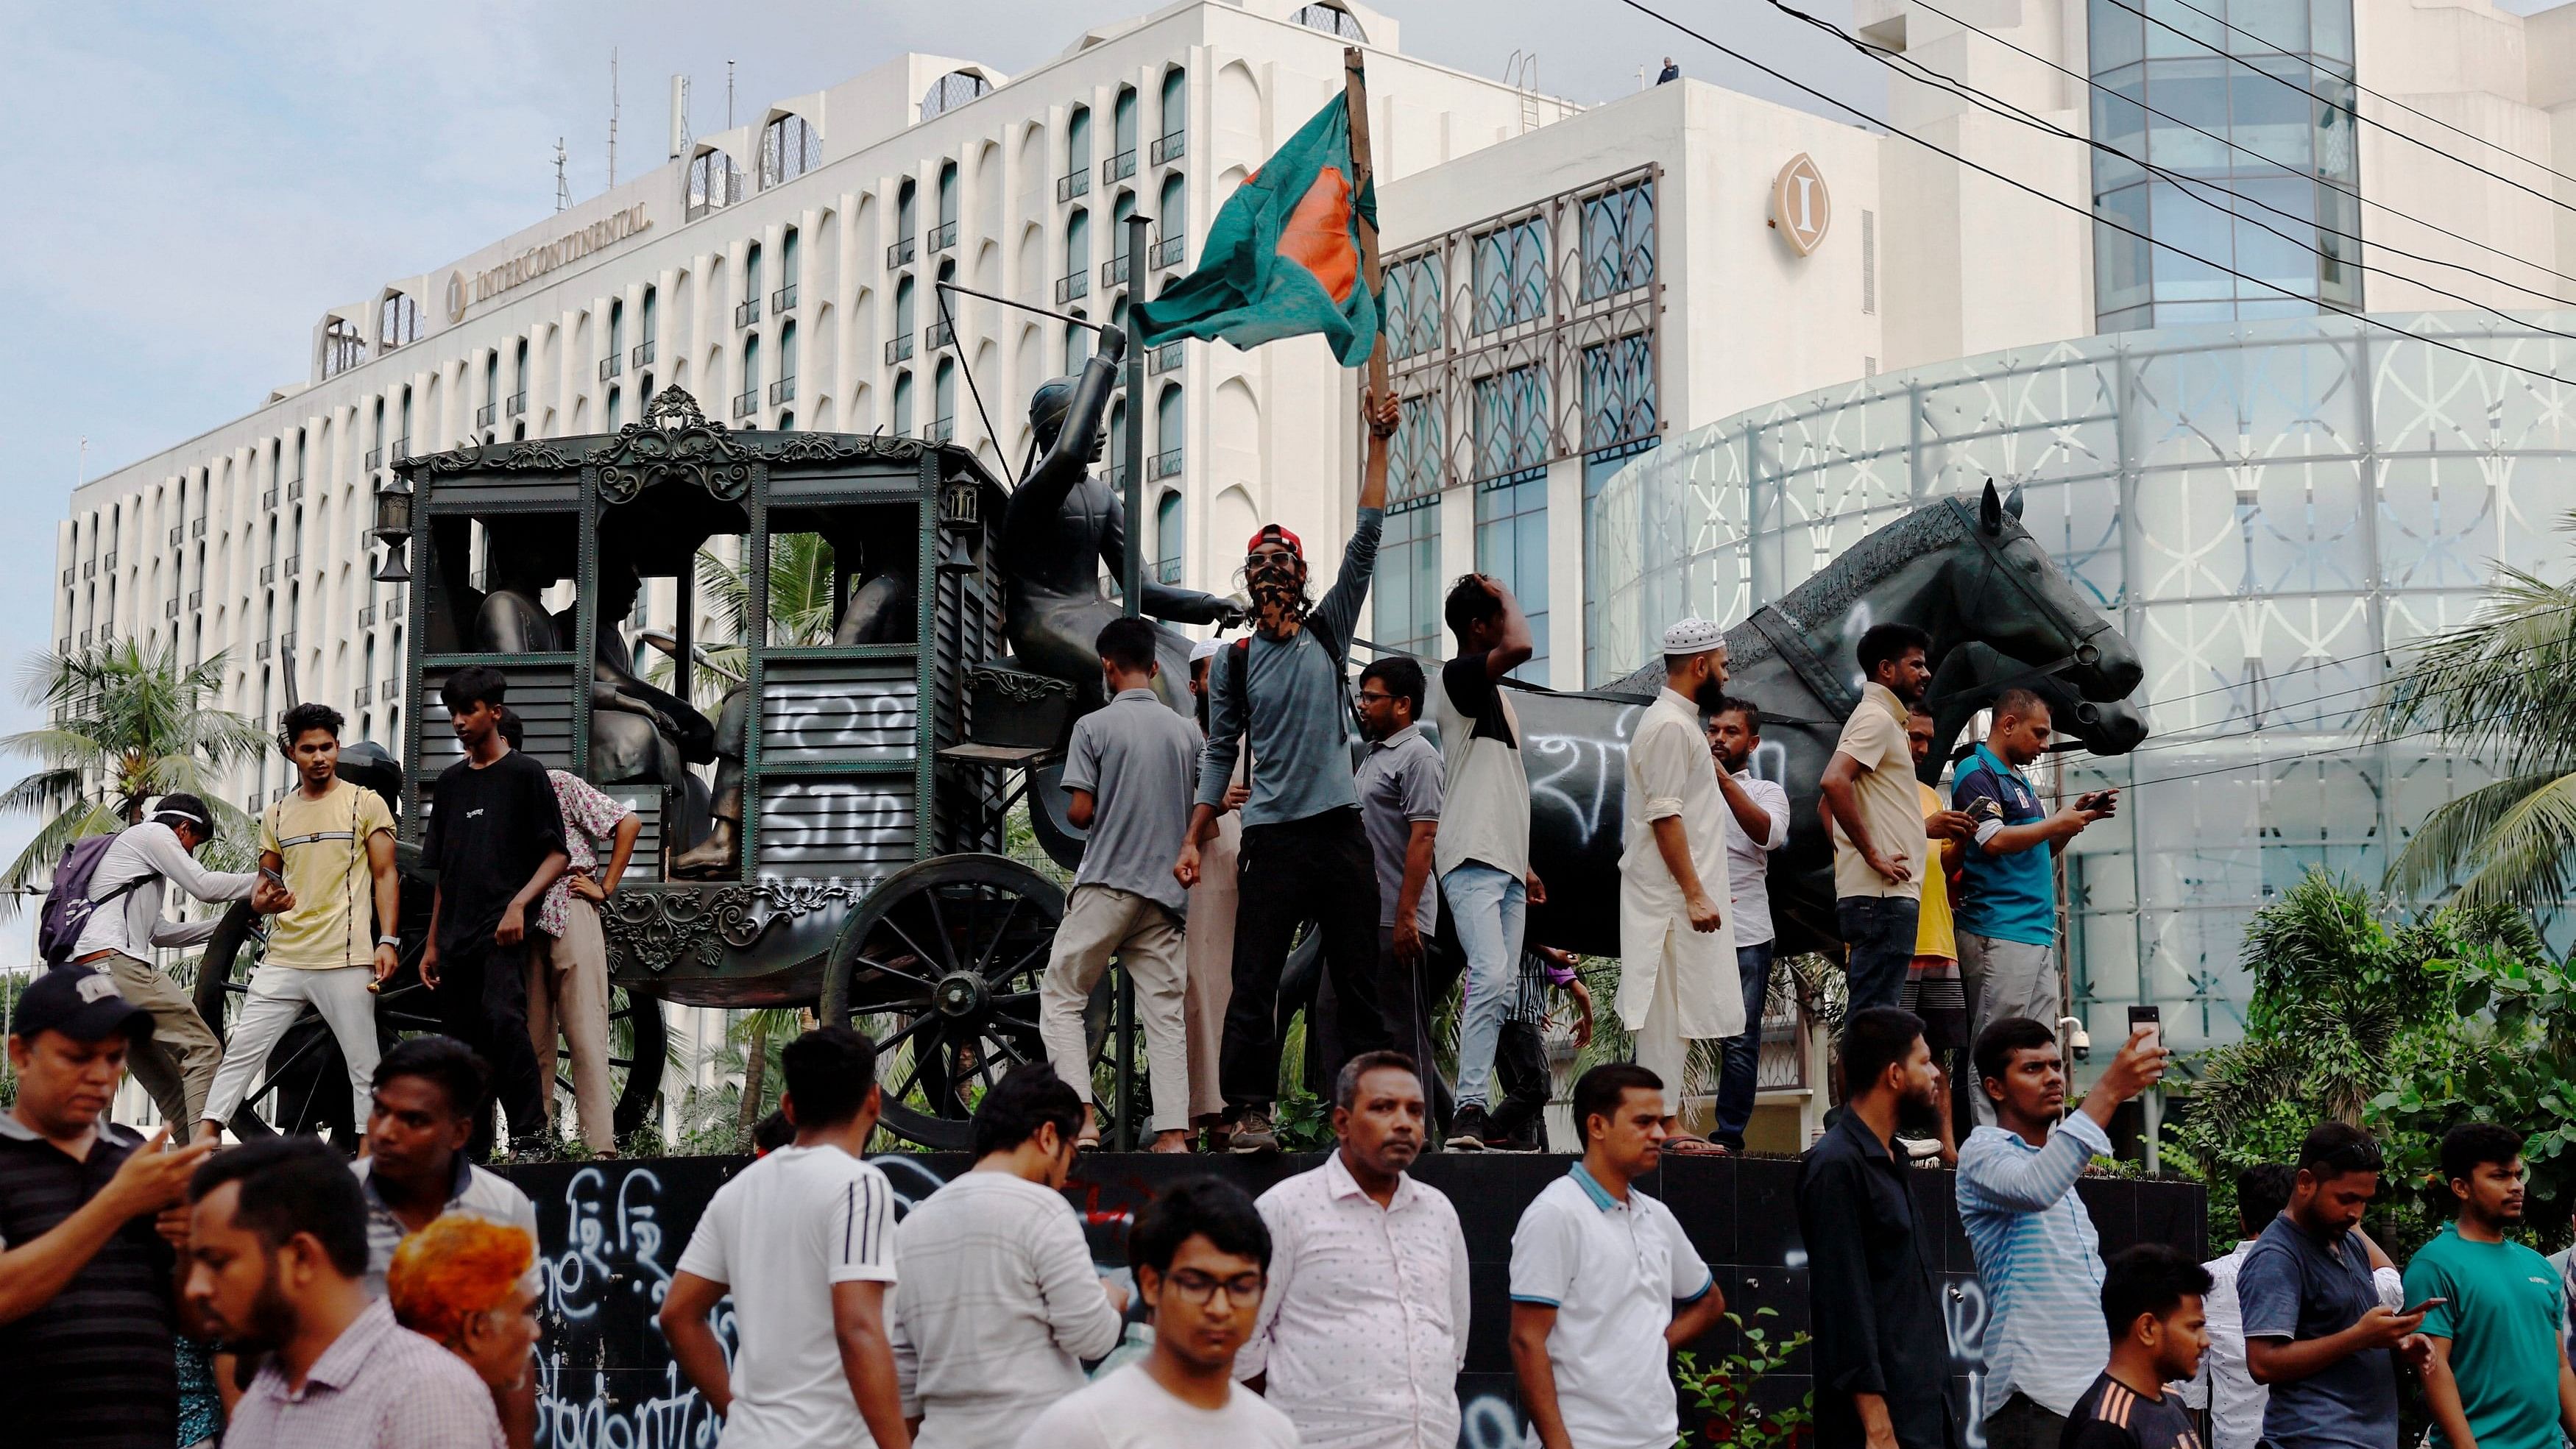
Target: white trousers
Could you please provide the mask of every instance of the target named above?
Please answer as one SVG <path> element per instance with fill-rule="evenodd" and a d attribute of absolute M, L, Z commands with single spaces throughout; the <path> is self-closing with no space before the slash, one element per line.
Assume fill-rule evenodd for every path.
<path fill-rule="evenodd" d="M 367 989 L 373 973 L 368 965 L 313 970 L 265 963 L 256 967 L 203 1109 L 203 1118 L 227 1124 L 265 1068 L 271 1051 L 309 1003 L 320 1013 L 340 1046 L 349 1073 L 355 1124 L 362 1133 L 370 1114 L 372 1080 L 380 1058 L 375 1012 L 376 996 Z"/>
<path fill-rule="evenodd" d="M 1682 1114 L 1689 1043 L 1680 1033 L 1675 963 L 1668 956 L 1658 974 L 1643 1020 L 1633 1033 L 1634 1062 L 1654 1073 L 1662 1080 L 1666 1113 L 1677 1117 Z"/>
<path fill-rule="evenodd" d="M 1136 1014 L 1144 1036 L 1152 1104 L 1151 1131 L 1183 1131 L 1190 1123 L 1190 1095 L 1182 928 L 1166 908 L 1147 897 L 1104 885 L 1075 886 L 1055 936 L 1051 957 L 1040 987 L 1040 1035 L 1050 1061 L 1085 1103 L 1093 1101 L 1092 1083 L 1082 1015 L 1085 1003 L 1114 955 L 1123 961 L 1134 983 Z"/>

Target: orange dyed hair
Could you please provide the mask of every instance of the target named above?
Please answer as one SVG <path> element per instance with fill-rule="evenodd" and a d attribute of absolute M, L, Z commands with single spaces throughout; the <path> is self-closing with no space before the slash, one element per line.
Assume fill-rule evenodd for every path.
<path fill-rule="evenodd" d="M 444 1344 L 460 1339 L 465 1321 L 502 1305 L 534 1261 L 534 1244 L 527 1231 L 468 1214 L 450 1213 L 401 1240 L 387 1273 L 388 1296 L 399 1324 Z"/>

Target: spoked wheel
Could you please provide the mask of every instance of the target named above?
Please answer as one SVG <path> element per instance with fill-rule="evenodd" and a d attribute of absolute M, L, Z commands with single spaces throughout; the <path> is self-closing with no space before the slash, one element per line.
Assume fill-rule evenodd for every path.
<path fill-rule="evenodd" d="M 1046 1060 L 1038 1031 L 1038 988 L 1064 904 L 1063 891 L 1030 867 L 999 855 L 961 854 L 924 861 L 897 873 L 871 892 L 844 926 L 835 944 L 818 1013 L 823 1021 L 875 1030 L 884 1095 L 883 1125 L 901 1137 L 934 1149 L 964 1149 L 971 1141 L 971 1115 L 982 1092 L 1019 1064 Z M 1105 992 L 1096 992 L 1086 1020 L 1087 1047 L 1096 1065 L 1106 1036 Z"/>

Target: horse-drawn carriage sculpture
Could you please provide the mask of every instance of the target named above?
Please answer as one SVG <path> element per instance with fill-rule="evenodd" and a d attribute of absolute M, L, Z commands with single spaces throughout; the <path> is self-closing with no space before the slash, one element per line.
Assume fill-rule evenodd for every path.
<path fill-rule="evenodd" d="M 1078 708 L 1099 686 L 1062 644 L 1010 653 L 1024 614 L 1060 635 L 1097 627 L 1061 593 L 1031 598 L 1063 565 L 1005 558 L 1004 519 L 1014 500 L 1067 510 L 1067 537 L 1083 550 L 1123 545 L 1123 523 L 1088 468 L 1108 383 L 1041 408 L 1046 457 L 1012 495 L 964 448 L 899 437 L 730 431 L 673 388 L 618 433 L 483 445 L 408 460 L 378 509 L 390 577 L 410 577 L 401 769 L 359 750 L 348 773 L 398 800 L 406 873 L 401 970 L 378 997 L 383 1035 L 438 1028 L 417 973 L 431 898 L 415 852 L 441 770 L 462 756 L 436 692 L 450 672 L 477 663 L 501 670 L 532 755 L 588 779 L 641 814 L 645 831 L 624 884 L 602 907 L 616 1020 L 616 1126 L 621 1139 L 652 1116 L 664 1077 L 664 1002 L 723 1008 L 795 1006 L 869 1029 L 879 1042 L 889 1130 L 926 1146 L 963 1147 L 977 1093 L 1014 1064 L 1040 1058 L 1036 994 L 1064 897 L 1051 876 L 1004 853 L 1012 806 L 1025 796 L 1040 845 L 1066 869 L 1081 851 L 1052 768 Z M 1979 704 L 2013 683 L 2038 684 L 2061 705 L 2060 730 L 2104 754 L 2133 746 L 2145 731 L 2121 700 L 2139 681 L 2137 658 L 1989 488 L 1982 504 L 1943 499 L 1879 530 L 1797 590 L 1732 629 L 1738 686 L 1765 707 L 1765 774 L 1791 786 L 1794 838 L 1772 887 L 1788 948 L 1830 943 L 1831 891 L 1813 784 L 1853 698 L 1849 642 L 1869 617 L 1916 619 L 1932 632 L 1945 746 Z M 1658 683 L 1651 666 L 1608 690 L 1529 694 L 1520 705 L 1535 806 L 1533 862 L 1552 887 L 1534 936 L 1586 953 L 1615 953 L 1620 797 L 1627 729 Z M 235 1131 L 348 1129 L 344 1068 L 325 1028 L 309 1012 L 272 1054 Z M 211 1025 L 227 1030 L 261 941 L 246 905 L 230 915 L 201 963 L 197 1000 Z M 739 638 L 694 640 L 701 552 L 713 548 L 742 582 Z M 772 559 L 791 543 L 829 576 L 827 595 L 788 621 L 771 608 Z M 1115 1058 L 1131 1100 L 1128 1043 L 1104 985 L 1091 1010 L 1093 1063 Z M 638 633 L 645 588 L 669 589 L 676 630 Z M 1147 611 L 1197 619 L 1224 601 L 1165 590 Z"/>

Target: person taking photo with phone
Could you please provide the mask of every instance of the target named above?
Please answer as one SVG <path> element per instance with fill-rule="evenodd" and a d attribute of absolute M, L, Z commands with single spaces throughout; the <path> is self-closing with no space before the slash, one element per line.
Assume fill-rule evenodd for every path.
<path fill-rule="evenodd" d="M 1990 1317 L 1985 1339 L 1988 1449 L 2057 1449 L 2069 1416 L 2094 1384 L 2111 1352 L 2100 1308 L 2105 1281 L 2097 1231 L 2074 1187 L 2091 1158 L 2113 1154 L 2107 1126 L 2121 1104 L 2161 1080 L 2169 1057 L 2152 1025 L 2137 1026 L 2076 1113 L 2064 1113 L 2068 1079 L 2056 1034 L 2039 1020 L 2013 1016 L 1990 1024 L 1973 1047 L 1974 1071 L 2000 1125 L 1977 1127 L 1959 1150 L 1956 1199 L 1988 1299 Z"/>
<path fill-rule="evenodd" d="M 2564 1432 L 2576 1435 L 2576 1383 L 2559 1330 L 2565 1312 L 2560 1277 L 2537 1252 L 2507 1236 L 2523 1226 L 2526 1189 L 2522 1134 L 2491 1122 L 2453 1126 L 2441 1144 L 2441 1173 L 2458 1205 L 2457 1218 L 2414 1255 L 2404 1274 L 2405 1300 L 2425 1307 L 2422 1331 L 2431 1351 L 2423 1382 L 2435 1443 L 2446 1449 L 2554 1449 Z"/>
<path fill-rule="evenodd" d="M 2383 1304 L 2374 1280 L 2370 1248 L 2357 1228 L 2379 1189 L 2383 1158 L 2378 1145 L 2359 1128 L 2336 1120 L 2314 1126 L 2300 1146 L 2296 1178 L 2286 1211 L 2263 1230 L 2239 1269 L 2238 1284 L 2249 1372 L 2270 1390 L 2262 1440 L 2278 1449 L 2395 1449 L 2399 1442 L 2396 1358 L 2401 1354 L 2422 1367 L 2430 1363 L 2430 1345 L 2420 1332 L 2428 1305 L 2419 1302 L 2402 1313 Z"/>
<path fill-rule="evenodd" d="M 1968 999 L 1970 1040 L 1978 1041 L 1989 1024 L 2013 1016 L 2054 1023 L 2061 1014 L 2053 856 L 2088 826 L 2115 813 L 2117 790 L 2092 791 L 2050 814 L 2022 770 L 2046 753 L 2054 731 L 2048 704 L 2027 688 L 2004 689 L 1993 704 L 1991 729 L 1954 778 L 1953 805 L 1973 822 L 1974 837 L 1962 863 L 1961 893 L 1953 912 L 1962 985 Z M 1970 1094 L 1979 1125 L 1996 1123 L 1994 1100 L 1982 1090 Z"/>

